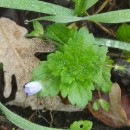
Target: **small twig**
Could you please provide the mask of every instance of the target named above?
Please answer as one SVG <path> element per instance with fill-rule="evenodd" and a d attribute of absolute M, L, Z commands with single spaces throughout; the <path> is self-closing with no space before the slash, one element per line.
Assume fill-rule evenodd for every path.
<path fill-rule="evenodd" d="M 107 10 L 110 11 L 112 10 L 112 8 L 118 9 L 116 10 L 121 9 L 116 5 L 116 1 L 114 0 L 112 0 L 108 3 L 110 4 L 110 8 Z"/>
<path fill-rule="evenodd" d="M 97 14 L 103 10 L 106 5 L 111 1 L 109 0 L 105 0 L 105 1 L 100 7 L 94 14 Z"/>
<path fill-rule="evenodd" d="M 112 31 L 111 31 L 105 27 L 101 24 L 96 22 L 93 22 L 104 31 L 110 35 L 114 37 L 116 37 L 115 33 Z"/>
<path fill-rule="evenodd" d="M 36 115 L 36 111 L 33 113 L 32 114 L 28 119 L 30 121 L 32 121 L 32 118 Z"/>
<path fill-rule="evenodd" d="M 102 92 L 98 91 L 99 98 L 101 99 L 102 98 L 101 93 Z"/>
<path fill-rule="evenodd" d="M 53 110 L 50 110 L 50 114 L 51 118 L 50 127 L 52 127 L 53 120 L 52 111 Z"/>
<path fill-rule="evenodd" d="M 39 110 L 36 112 L 38 112 L 38 116 L 39 118 L 43 118 L 47 123 L 51 125 L 51 124 L 46 118 L 41 115 Z"/>
<path fill-rule="evenodd" d="M 120 54 L 113 53 L 112 52 L 107 54 L 111 57 L 121 58 L 124 59 L 124 58 L 128 58 L 130 57 L 126 57 L 122 54 L 124 53 Z"/>
<path fill-rule="evenodd" d="M 115 33 L 111 30 L 108 29 L 101 24 L 96 22 L 92 21 L 94 23 L 100 28 L 104 31 L 110 35 L 114 37 L 116 37 Z M 86 15 L 89 16 L 88 12 L 86 12 Z M 111 0 L 105 0 L 109 2 Z M 97 11 L 97 13 L 98 13 L 98 12 Z M 96 13 L 95 12 L 95 14 L 96 14 Z"/>

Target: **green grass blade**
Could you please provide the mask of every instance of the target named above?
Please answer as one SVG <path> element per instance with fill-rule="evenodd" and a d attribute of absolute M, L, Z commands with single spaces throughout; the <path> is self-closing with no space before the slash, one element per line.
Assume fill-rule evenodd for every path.
<path fill-rule="evenodd" d="M 106 13 L 99 14 L 85 17 L 68 16 L 66 15 L 65 17 L 64 15 L 60 16 L 47 16 L 36 19 L 37 20 L 44 20 L 56 22 L 61 23 L 66 23 L 79 21 L 83 20 L 87 20 L 99 22 L 106 23 L 116 23 L 129 22 L 130 20 L 130 9 L 124 9 L 126 10 L 113 11 Z"/>
<path fill-rule="evenodd" d="M 0 0 L 0 7 L 10 8 L 15 9 L 25 10 L 37 12 L 49 14 L 54 15 L 68 15 L 66 16 L 72 15 L 74 14 L 73 10 L 68 9 L 64 7 L 49 3 L 41 1 L 35 0 Z"/>
<path fill-rule="evenodd" d="M 125 10 L 112 11 L 105 13 L 95 15 L 91 16 L 89 16 L 86 18 L 83 19 L 85 20 L 89 20 L 98 22 L 107 23 L 116 23 L 129 22 L 130 20 L 130 9 L 123 9 Z"/>
<path fill-rule="evenodd" d="M 96 44 L 101 45 L 103 45 L 114 48 L 118 48 L 118 49 L 130 51 L 130 43 L 123 42 L 115 40 L 108 39 L 100 38 L 96 38 Z"/>
<path fill-rule="evenodd" d="M 64 7 L 49 3 L 35 0 L 1 0 L 0 3 L 0 7 L 11 8 L 16 9 L 27 10 L 31 11 L 44 13 L 53 15 L 57 15 L 55 16 L 48 16 L 41 18 L 41 20 L 54 21 L 52 22 L 66 23 L 78 21 L 84 20 L 88 20 L 93 21 L 107 23 L 116 23 L 129 22 L 130 20 L 130 9 L 121 10 L 117 11 L 111 11 L 107 13 L 104 13 L 90 16 L 84 17 L 79 17 L 73 16 L 74 12 L 73 10 L 69 9 L 68 9 Z M 90 5 L 92 4 L 91 2 Z"/>
<path fill-rule="evenodd" d="M 34 19 L 29 21 L 30 22 L 34 21 L 35 20 L 41 20 L 52 21 L 58 23 L 68 23 L 77 21 L 81 21 L 83 18 L 82 17 L 70 16 L 61 16 L 57 15 L 59 16 L 47 16 Z"/>

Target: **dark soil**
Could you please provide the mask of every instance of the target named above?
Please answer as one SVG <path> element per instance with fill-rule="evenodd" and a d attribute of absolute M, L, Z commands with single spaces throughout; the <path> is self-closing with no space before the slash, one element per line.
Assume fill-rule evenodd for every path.
<path fill-rule="evenodd" d="M 14 106 L 8 106 L 9 109 L 23 117 L 29 120 L 38 124 L 57 128 L 68 128 L 72 122 L 80 120 L 85 120 L 87 119 L 93 121 L 93 126 L 92 130 L 129 130 L 130 128 L 121 128 L 119 129 L 110 127 L 104 124 L 97 119 L 93 117 L 89 111 L 73 112 L 67 112 L 51 111 L 47 111 L 47 110 L 43 112 L 41 110 L 39 111 L 34 111 L 29 108 L 24 109 L 20 107 Z M 25 25 L 24 22 L 27 19 L 31 19 L 36 18 L 43 15 L 44 14 L 35 13 L 27 11 L 23 11 L 8 9 L 0 8 L 0 17 L 5 17 L 9 18 L 13 20 L 20 25 L 25 27 L 30 31 L 32 30 L 32 26 L 31 24 Z M 90 32 L 94 33 L 95 36 L 100 37 L 115 38 L 113 34 L 114 33 L 108 33 L 104 31 L 101 27 L 91 22 L 86 22 L 88 23 L 82 22 L 78 22 L 77 24 L 79 27 L 83 25 L 87 25 L 88 29 L 89 27 Z M 106 12 L 111 10 L 124 9 L 130 8 L 130 1 L 113 0 L 102 10 L 102 12 Z M 128 75 L 124 74 L 122 74 L 121 78 L 118 72 L 113 72 L 112 70 L 112 80 L 117 82 L 123 86 L 127 88 L 129 88 L 129 83 L 130 85 L 129 78 L 129 73 Z M 14 127 L 14 130 L 21 130 L 16 126 L 14 125 L 6 119 L 2 113 L 0 111 L 0 130 L 12 130 Z M 68 0 L 47 0 L 45 1 L 50 2 L 65 6 L 66 7 L 73 8 L 73 3 Z M 102 25 L 108 29 L 108 30 L 112 30 L 112 32 L 116 32 L 115 31 L 119 25 L 120 24 L 109 25 L 111 24 L 104 24 Z M 104 0 L 99 0 L 100 2 L 95 6 L 91 9 L 89 11 L 90 15 L 91 14 L 99 9 Z M 2 88 L 0 84 L 0 100 L 4 103 L 14 98 L 14 96 L 10 97 L 10 99 L 4 99 L 2 95 L 3 91 L 3 86 Z M 111 57 L 115 59 L 119 59 L 121 60 L 115 61 L 116 62 L 124 64 L 123 63 L 120 55 L 116 57 Z M 0 83 L 4 85 L 3 80 L 3 74 L 1 70 L 0 75 Z M 49 24 L 51 23 L 49 22 L 41 22 L 45 27 Z M 45 60 L 47 55 L 48 54 L 42 54 Z M 118 50 L 117 50 L 116 51 L 118 55 L 122 52 Z M 127 81 L 129 82 L 121 82 L 123 79 L 123 81 Z M 110 50 L 111 53 L 114 50 Z"/>

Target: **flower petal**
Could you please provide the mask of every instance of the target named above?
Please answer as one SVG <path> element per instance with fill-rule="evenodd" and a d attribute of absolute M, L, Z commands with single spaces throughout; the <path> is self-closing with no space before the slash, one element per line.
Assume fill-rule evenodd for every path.
<path fill-rule="evenodd" d="M 40 82 L 36 81 L 31 81 L 33 82 L 30 82 L 25 85 L 25 89 L 24 90 L 28 95 L 32 95 L 38 92 L 42 89 L 42 86 Z"/>

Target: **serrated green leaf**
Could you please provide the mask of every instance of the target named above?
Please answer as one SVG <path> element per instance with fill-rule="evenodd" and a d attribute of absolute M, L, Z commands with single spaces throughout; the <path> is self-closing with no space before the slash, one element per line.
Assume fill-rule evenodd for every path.
<path fill-rule="evenodd" d="M 98 67 L 97 68 L 97 72 L 94 76 L 93 74 L 93 82 L 94 82 L 100 86 L 102 85 L 102 77 L 103 79 L 102 74 L 102 68 Z"/>
<path fill-rule="evenodd" d="M 90 83 L 89 83 L 86 81 L 85 83 L 81 83 L 81 84 L 75 82 L 70 86 L 72 87 L 68 86 L 66 85 L 68 84 L 62 84 L 60 85 L 60 89 L 62 97 L 65 97 L 63 98 L 67 97 L 68 94 L 68 98 L 71 104 L 72 103 L 74 106 L 75 104 L 81 107 L 86 107 L 84 106 L 88 103 L 87 102 L 92 100 L 92 90 L 94 90 L 94 86 Z"/>
<path fill-rule="evenodd" d="M 32 80 L 41 81 L 42 81 L 42 79 L 44 83 L 45 79 L 46 81 L 45 77 L 50 77 L 48 75 L 49 73 L 47 69 L 46 63 L 47 62 L 43 61 L 42 62 L 41 61 L 37 67 L 33 69 L 32 74 Z M 43 80 L 43 79 L 44 79 L 44 80 Z"/>
<path fill-rule="evenodd" d="M 53 53 L 49 55 L 48 54 L 47 61 L 48 59 L 47 68 L 48 68 L 51 73 L 52 71 L 51 75 L 55 76 L 59 76 L 61 73 L 61 72 L 63 69 L 64 60 L 63 59 L 63 53 L 59 51 L 56 51 L 55 54 Z"/>
<path fill-rule="evenodd" d="M 90 93 L 92 92 L 90 91 L 85 90 L 85 88 L 79 84 L 75 82 L 72 84 L 72 85 L 68 95 L 68 98 L 71 103 L 71 104 L 76 105 L 81 107 L 85 107 L 85 106 L 88 102 L 88 97 L 90 96 L 89 92 Z"/>
<path fill-rule="evenodd" d="M 102 74 L 102 81 L 101 90 L 106 93 L 107 93 L 111 90 L 112 84 L 111 80 L 110 82 L 111 74 L 110 75 L 111 68 L 109 67 L 103 67 Z"/>
<path fill-rule="evenodd" d="M 94 36 L 90 33 L 89 32 L 85 27 L 82 27 L 76 34 L 75 32 L 75 36 L 76 37 L 72 38 L 78 42 L 83 42 L 84 45 L 85 43 L 87 47 L 89 44 L 95 44 L 95 40 Z M 87 36 L 87 37 L 86 38 L 86 36 Z"/>
<path fill-rule="evenodd" d="M 59 81 L 60 82 L 59 78 L 54 78 L 50 79 L 52 78 L 48 79 L 50 80 L 44 81 L 42 90 L 37 94 L 40 96 L 49 96 L 47 95 L 56 96 L 59 92 L 59 83 L 60 85 Z"/>
<path fill-rule="evenodd" d="M 127 42 L 130 42 L 130 25 L 129 25 L 125 23 L 120 26 L 119 27 L 116 32 L 116 38 L 119 40 Z"/>
<path fill-rule="evenodd" d="M 61 95 L 63 98 L 67 97 L 67 96 L 70 91 L 71 87 L 68 86 L 70 85 L 63 83 L 61 83 L 59 87 L 60 91 L 61 91 Z"/>
<path fill-rule="evenodd" d="M 77 29 L 71 29 L 67 28 L 64 24 L 51 24 L 53 25 L 49 25 L 46 30 L 45 34 L 46 36 L 54 41 L 55 41 L 61 44 L 66 44 L 68 42 L 69 38 L 73 38 L 75 36 L 76 30 Z"/>
<path fill-rule="evenodd" d="M 106 93 L 110 91 L 112 86 L 112 82 L 110 80 L 111 76 L 110 72 L 111 68 L 109 67 L 100 67 L 102 68 L 98 68 L 100 69 L 98 70 L 96 75 L 93 76 L 93 81 L 98 84 L 102 91 Z"/>
<path fill-rule="evenodd" d="M 75 121 L 72 125 L 71 123 L 70 130 L 91 130 L 93 123 L 91 121 L 85 120 L 83 121 Z"/>
<path fill-rule="evenodd" d="M 107 53 L 108 52 L 108 48 L 105 46 L 101 46 L 98 50 L 99 59 L 98 60 L 102 61 L 100 62 L 105 62 Z"/>
<path fill-rule="evenodd" d="M 61 76 L 61 81 L 62 83 L 66 83 L 70 84 L 75 81 L 75 78 L 71 76 L 67 68 L 65 66 L 60 74 Z"/>

